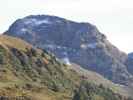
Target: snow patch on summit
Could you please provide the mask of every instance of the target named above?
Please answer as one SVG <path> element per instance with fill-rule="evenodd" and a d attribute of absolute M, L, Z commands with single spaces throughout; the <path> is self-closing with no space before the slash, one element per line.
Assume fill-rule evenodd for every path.
<path fill-rule="evenodd" d="M 71 65 L 67 52 L 63 52 L 62 59 L 60 60 L 64 61 L 62 62 L 68 65 Z"/>
<path fill-rule="evenodd" d="M 63 63 L 68 64 L 66 65 L 71 65 L 70 61 L 68 57 L 63 57 L 65 58 L 62 58 Z"/>
<path fill-rule="evenodd" d="M 27 32 L 27 29 L 26 28 L 22 28 L 21 31 L 23 32 Z"/>
<path fill-rule="evenodd" d="M 95 49 L 97 47 L 98 43 L 91 43 L 86 46 L 93 49 Z"/>
<path fill-rule="evenodd" d="M 33 18 L 28 18 L 26 19 L 25 19 L 24 23 L 27 24 L 39 25 L 44 24 L 52 24 L 52 22 L 48 19 L 40 20 Z"/>
<path fill-rule="evenodd" d="M 92 48 L 90 49 L 95 49 L 97 47 L 98 43 L 90 43 L 88 44 L 82 44 L 79 46 L 83 49 Z"/>
<path fill-rule="evenodd" d="M 36 21 L 35 23 L 36 25 L 47 24 L 52 24 L 52 22 L 48 20 L 43 20 L 39 21 Z"/>

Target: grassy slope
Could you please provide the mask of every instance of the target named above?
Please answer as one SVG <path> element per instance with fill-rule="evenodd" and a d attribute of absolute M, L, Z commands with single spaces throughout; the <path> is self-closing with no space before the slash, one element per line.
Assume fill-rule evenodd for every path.
<path fill-rule="evenodd" d="M 84 76 L 89 80 L 87 81 L 92 82 L 98 85 L 103 84 L 105 88 L 106 87 L 112 89 L 114 92 L 119 93 L 126 96 L 132 96 L 133 94 L 132 87 L 130 88 L 126 86 L 117 84 L 115 84 L 109 80 L 108 80 L 99 74 L 95 72 L 86 70 L 81 67 L 80 66 L 76 64 L 72 64 L 71 69 L 75 70 L 76 72 L 82 76 Z"/>
<path fill-rule="evenodd" d="M 38 98 L 35 100 L 61 100 L 67 96 L 65 100 L 71 96 L 70 90 L 75 86 L 75 84 L 79 85 L 78 84 L 80 80 L 78 74 L 76 77 L 75 73 L 70 70 L 68 70 L 67 66 L 62 63 L 59 63 L 53 55 L 48 55 L 47 53 L 43 53 L 43 51 L 35 49 L 30 45 L 24 41 L 22 40 L 7 36 L 0 36 L 0 57 L 2 60 L 0 63 L 1 68 L 0 69 L 0 93 L 1 95 L 16 96 L 21 96 L 26 95 L 35 98 L 33 99 Z M 59 92 L 54 92 L 54 91 L 58 91 Z M 77 83 L 75 82 L 73 81 L 77 81 Z"/>
<path fill-rule="evenodd" d="M 0 95 L 3 96 L 15 97 L 19 97 L 32 98 L 32 100 L 71 100 L 72 98 L 73 92 L 76 87 L 80 86 L 80 82 L 82 78 L 84 78 L 82 73 L 77 73 L 74 68 L 73 70 L 70 66 L 67 66 L 59 62 L 54 56 L 42 51 L 38 49 L 34 49 L 31 45 L 22 40 L 7 36 L 1 35 L 3 36 L 0 36 L 0 83 Z M 88 71 L 86 76 L 87 76 L 86 81 L 97 83 L 103 82 L 105 84 L 103 85 L 110 84 L 106 86 L 112 88 L 116 88 L 112 90 L 118 93 L 118 90 L 123 91 L 124 91 L 124 94 L 128 94 L 126 90 L 125 92 L 121 87 L 117 86 L 100 76 L 94 73 Z M 29 100 L 27 99 L 26 99 L 24 100 Z"/>

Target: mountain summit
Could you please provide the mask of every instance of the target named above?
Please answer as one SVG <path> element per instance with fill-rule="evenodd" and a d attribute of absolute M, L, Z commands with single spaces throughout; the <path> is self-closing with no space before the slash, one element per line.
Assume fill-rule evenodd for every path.
<path fill-rule="evenodd" d="M 68 64 L 74 63 L 78 64 L 82 66 L 86 69 L 92 70 L 99 73 L 105 77 L 111 80 L 116 83 L 124 84 L 125 85 L 129 85 L 133 79 L 132 75 L 128 70 L 126 62 L 128 58 L 126 54 L 122 52 L 114 46 L 107 40 L 106 36 L 101 33 L 95 26 L 89 23 L 81 23 L 75 22 L 61 18 L 55 16 L 41 15 L 32 15 L 26 17 L 22 19 L 19 19 L 12 24 L 9 29 L 4 33 L 7 35 L 18 37 L 25 40 L 33 45 L 42 49 L 46 49 L 49 53 L 50 52 L 54 53 L 57 57 L 61 59 Z"/>

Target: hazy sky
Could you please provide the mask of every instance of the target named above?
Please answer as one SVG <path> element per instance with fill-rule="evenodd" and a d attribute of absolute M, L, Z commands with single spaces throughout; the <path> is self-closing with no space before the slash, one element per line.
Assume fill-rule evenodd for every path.
<path fill-rule="evenodd" d="M 21 18 L 28 15 L 35 14 L 33 15 L 41 14 L 45 14 L 54 15 L 70 19 L 75 21 L 82 22 L 89 22 L 96 25 L 100 31 L 106 35 L 111 42 L 121 50 L 125 52 L 132 52 L 133 50 L 133 4 L 133 0 L 0 0 L 0 31 L 1 33 L 8 29 L 9 25 L 11 25 L 16 19 Z"/>

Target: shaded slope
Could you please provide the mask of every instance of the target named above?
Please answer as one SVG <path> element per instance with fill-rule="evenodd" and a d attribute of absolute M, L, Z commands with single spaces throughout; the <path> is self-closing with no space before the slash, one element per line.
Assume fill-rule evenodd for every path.
<path fill-rule="evenodd" d="M 133 53 L 129 53 L 128 56 L 128 58 L 126 62 L 127 68 L 132 75 L 133 75 Z"/>

